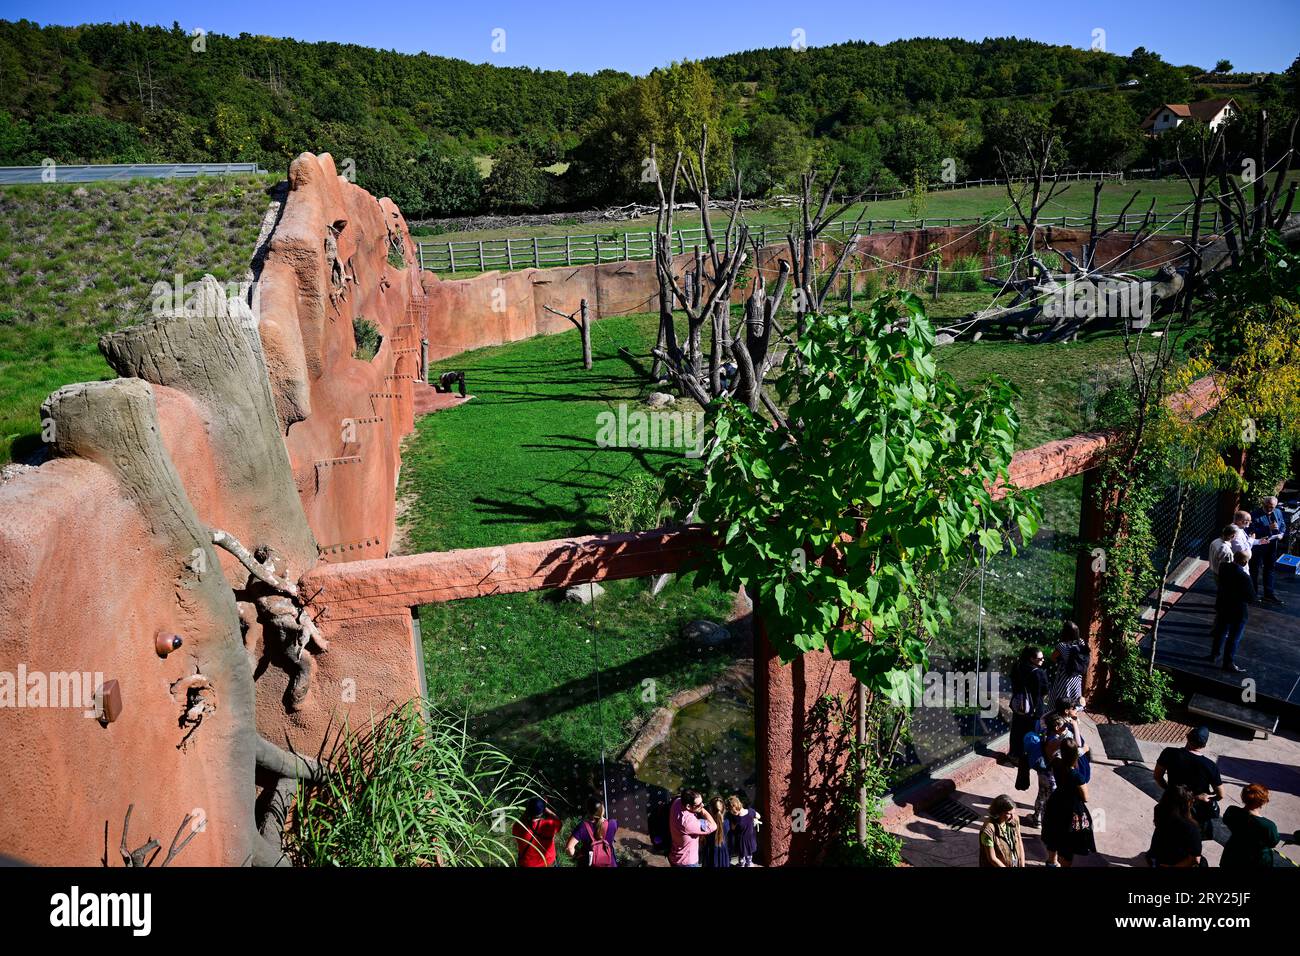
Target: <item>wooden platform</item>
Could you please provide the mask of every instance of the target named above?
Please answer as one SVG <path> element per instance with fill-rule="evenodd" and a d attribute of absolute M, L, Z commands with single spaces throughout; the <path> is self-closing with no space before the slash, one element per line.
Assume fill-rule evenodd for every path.
<path fill-rule="evenodd" d="M 1246 630 L 1237 649 L 1235 663 L 1246 671 L 1240 675 L 1222 670 L 1222 663 L 1206 660 L 1211 647 L 1210 629 L 1214 618 L 1215 582 L 1208 572 L 1184 586 L 1176 602 L 1165 614 L 1160 624 L 1156 664 L 1178 676 L 1207 698 L 1281 717 L 1287 723 L 1300 720 L 1300 580 L 1284 566 L 1277 569 L 1276 582 L 1277 593 L 1285 605 L 1263 603 L 1250 606 Z M 1149 642 L 1143 641 L 1144 652 L 1149 652 Z M 1263 717 L 1255 725 L 1263 729 Z"/>

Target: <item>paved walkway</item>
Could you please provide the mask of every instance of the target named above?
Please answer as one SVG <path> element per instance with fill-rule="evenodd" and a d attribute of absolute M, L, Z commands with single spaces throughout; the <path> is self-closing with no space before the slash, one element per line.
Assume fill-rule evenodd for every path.
<path fill-rule="evenodd" d="M 1089 786 L 1090 805 L 1097 833 L 1098 853 L 1075 860 L 1075 866 L 1146 866 L 1142 856 L 1151 841 L 1153 807 L 1159 792 L 1151 773 L 1159 754 L 1168 744 L 1138 740 L 1145 765 L 1126 765 L 1106 759 L 1094 725 L 1085 718 L 1085 737 L 1092 748 L 1092 774 Z M 1215 725 L 1205 755 L 1216 758 L 1226 789 L 1221 808 L 1240 804 L 1240 789 L 1247 783 L 1261 783 L 1271 790 L 1271 802 L 1263 813 L 1276 823 L 1284 839 L 1300 827 L 1300 738 L 1290 732 L 1251 740 L 1249 730 L 1236 733 L 1221 725 Z M 904 839 L 903 858 L 913 866 L 977 866 L 978 822 L 955 830 L 924 812 L 890 827 Z M 1014 790 L 1016 769 L 985 759 L 987 770 L 961 782 L 952 797 L 980 815 L 981 822 L 993 797 L 1006 793 L 1018 801 L 1022 823 L 1032 810 L 1037 784 L 1022 792 Z M 1047 858 L 1037 830 L 1024 829 L 1024 841 L 1028 866 L 1042 866 Z M 1203 851 L 1212 866 L 1217 865 L 1223 849 L 1219 843 L 1207 841 Z M 1300 848 L 1286 842 L 1278 847 L 1291 859 L 1300 863 Z"/>

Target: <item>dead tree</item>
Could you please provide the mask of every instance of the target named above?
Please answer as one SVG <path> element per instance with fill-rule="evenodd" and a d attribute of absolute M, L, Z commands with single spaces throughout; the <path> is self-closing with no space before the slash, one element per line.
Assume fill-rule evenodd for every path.
<path fill-rule="evenodd" d="M 860 235 L 859 228 L 866 211 L 866 204 L 862 206 L 849 238 L 841 247 L 828 274 L 822 280 L 816 275 L 817 247 L 821 235 L 831 223 L 837 221 L 861 198 L 861 194 L 848 199 L 832 212 L 827 212 L 842 174 L 842 167 L 838 167 L 822 189 L 814 207 L 814 196 L 817 174 L 813 169 L 800 176 L 800 216 L 798 233 L 792 228 L 786 237 L 792 272 L 795 278 L 792 308 L 795 316 L 795 330 L 800 337 L 805 332 L 808 315 L 821 314 L 827 296 L 833 288 L 848 258 L 855 250 Z"/>
<path fill-rule="evenodd" d="M 1267 146 L 1269 121 L 1267 111 L 1261 111 L 1257 128 L 1256 167 L 1260 171 L 1248 185 L 1252 188 L 1252 199 L 1248 201 L 1243 190 L 1234 177 L 1230 175 L 1226 158 L 1217 171 L 1219 188 L 1214 198 L 1224 217 L 1223 236 L 1226 242 L 1226 254 L 1234 266 L 1240 265 L 1253 242 L 1267 230 L 1281 230 L 1288 219 L 1294 204 L 1298 183 L 1291 181 L 1284 200 L 1282 194 L 1294 155 L 1294 138 L 1300 115 L 1291 122 L 1286 150 L 1277 163 L 1278 168 L 1271 188 L 1268 182 Z"/>
<path fill-rule="evenodd" d="M 1021 262 L 1028 262 L 1035 255 L 1038 221 L 1042 211 L 1048 204 L 1066 192 L 1070 187 L 1063 184 L 1057 175 L 1048 175 L 1053 164 L 1057 141 L 1056 135 L 1046 129 L 1022 132 L 1020 139 L 1022 163 L 1018 164 L 999 147 L 994 148 L 1004 173 L 1008 198 L 1025 229 L 1025 238 L 1021 253 L 1012 264 L 1009 279 L 1018 277 Z M 1018 192 L 1013 186 L 1017 166 L 1029 170 Z"/>
<path fill-rule="evenodd" d="M 735 192 L 722 244 L 714 230 L 708 214 L 710 188 L 707 163 L 708 127 L 703 128 L 696 161 L 683 163 L 682 154 L 678 153 L 667 192 L 657 166 L 654 167 L 660 204 L 656 221 L 655 262 L 660 294 L 660 338 L 653 352 L 656 372 L 665 369 L 678 385 L 701 405 L 706 405 L 721 392 L 722 344 L 728 341 L 730 299 L 740 271 L 747 259 L 748 229 L 740 218 L 741 198 L 739 175 L 734 179 Z M 690 280 L 678 276 L 671 247 L 676 190 L 682 177 L 695 194 L 701 214 L 705 242 L 703 248 L 696 244 Z M 682 350 L 677 343 L 672 304 L 678 304 L 687 317 L 686 349 Z M 705 371 L 701 335 L 705 322 L 710 322 L 711 342 L 708 375 Z"/>
<path fill-rule="evenodd" d="M 790 274 L 790 264 L 782 258 L 778 265 L 778 273 L 774 289 L 769 295 L 761 269 L 755 269 L 753 289 L 745 304 L 745 318 L 742 329 L 737 331 L 730 344 L 732 354 L 735 358 L 737 373 L 736 397 L 747 405 L 751 412 L 758 412 L 760 405 L 765 406 L 776 422 L 783 423 L 784 419 L 776 405 L 764 391 L 763 383 L 775 360 L 775 355 L 771 349 L 773 332 L 777 330 L 776 315 L 780 307 Z M 758 261 L 759 247 L 756 239 L 754 245 L 754 258 Z"/>
<path fill-rule="evenodd" d="M 547 311 L 572 323 L 580 331 L 581 341 L 583 368 L 589 371 L 592 367 L 592 357 L 588 303 L 585 298 L 580 300 L 580 308 L 572 313 L 564 313 L 548 305 L 545 307 Z"/>

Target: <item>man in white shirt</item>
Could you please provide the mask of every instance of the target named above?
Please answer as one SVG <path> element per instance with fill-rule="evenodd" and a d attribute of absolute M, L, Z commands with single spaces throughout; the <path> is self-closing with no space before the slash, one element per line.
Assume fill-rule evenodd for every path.
<path fill-rule="evenodd" d="M 1217 582 L 1220 568 L 1224 560 L 1232 560 L 1233 551 L 1232 546 L 1234 540 L 1239 529 L 1235 524 L 1229 524 L 1223 528 L 1220 537 L 1211 542 L 1208 554 L 1208 566 Z"/>
<path fill-rule="evenodd" d="M 1251 556 L 1253 547 L 1258 542 L 1247 534 L 1247 530 L 1253 519 L 1250 513 L 1245 511 L 1236 511 L 1232 522 L 1236 529 L 1231 544 L 1232 553 L 1245 553 L 1248 560 Z"/>

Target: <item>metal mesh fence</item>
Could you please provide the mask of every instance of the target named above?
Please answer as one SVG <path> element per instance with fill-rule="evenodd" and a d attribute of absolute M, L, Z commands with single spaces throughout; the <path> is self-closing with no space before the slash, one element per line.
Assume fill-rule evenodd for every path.
<path fill-rule="evenodd" d="M 1155 611 L 1163 591 L 1184 581 L 1197 569 L 1197 562 L 1207 559 L 1209 546 L 1222 530 L 1218 522 L 1218 493 L 1214 489 L 1191 486 L 1170 485 L 1152 509 L 1151 520 L 1155 544 L 1151 556 L 1154 569 L 1160 584 L 1152 589 L 1147 597 L 1146 606 L 1149 611 Z"/>
<path fill-rule="evenodd" d="M 1082 478 L 1076 477 L 1054 483 L 1039 491 L 1045 514 L 1039 532 L 1013 556 L 1008 551 L 982 556 L 977 554 L 947 575 L 940 586 L 948 600 L 953 620 L 931 647 L 929 671 L 923 675 L 922 699 L 912 708 L 890 778 L 896 788 L 940 765 L 979 748 L 1006 731 L 1012 667 L 1026 645 L 1042 646 L 1048 658 L 1059 637 L 1062 621 L 1072 616 L 1075 588 Z"/>

